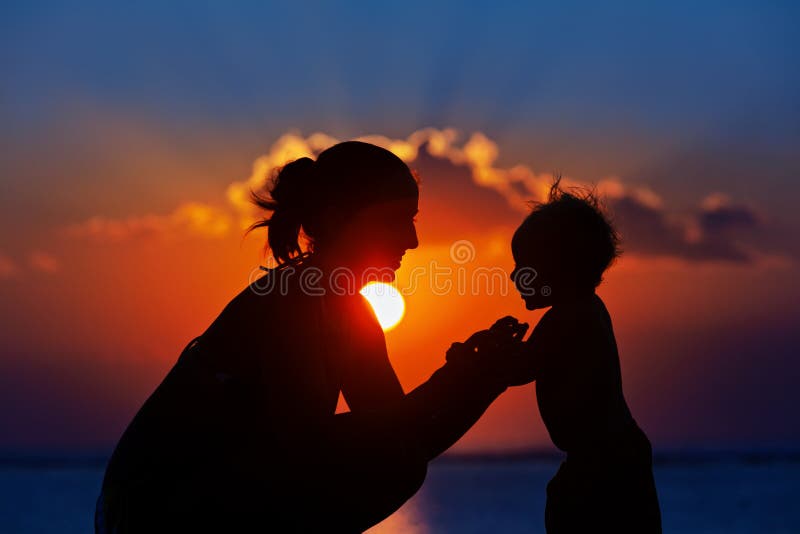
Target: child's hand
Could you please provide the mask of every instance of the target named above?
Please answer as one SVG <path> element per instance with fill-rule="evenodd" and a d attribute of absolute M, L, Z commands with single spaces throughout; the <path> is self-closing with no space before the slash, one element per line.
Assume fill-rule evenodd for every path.
<path fill-rule="evenodd" d="M 475 333 L 463 343 L 457 342 L 452 344 L 446 355 L 447 361 L 460 365 L 476 367 L 499 378 L 508 385 L 517 385 L 527 383 L 530 379 L 522 382 L 517 371 L 519 367 L 519 355 L 523 348 L 522 340 L 528 328 L 528 323 L 519 323 L 515 318 L 508 316 L 497 321 L 490 329 L 480 331 Z"/>
<path fill-rule="evenodd" d="M 505 332 L 513 338 L 515 342 L 498 348 L 498 353 L 495 357 L 501 360 L 502 373 L 507 385 L 516 386 L 528 384 L 535 379 L 534 364 L 530 354 L 522 340 L 529 327 L 528 323 L 519 323 L 517 319 L 508 315 L 500 319 L 491 327 L 490 331 Z"/>
<path fill-rule="evenodd" d="M 509 337 L 511 341 L 521 341 L 529 327 L 528 323 L 520 323 L 517 319 L 512 316 L 505 316 L 495 322 L 489 330 L 500 335 L 505 334 Z"/>
<path fill-rule="evenodd" d="M 453 343 L 447 353 L 447 360 L 450 361 L 454 358 L 468 357 L 474 359 L 480 358 L 507 349 L 511 345 L 518 344 L 529 327 L 526 323 L 520 324 L 515 318 L 508 316 L 498 320 L 489 330 L 482 330 L 473 334 L 464 342 Z"/>

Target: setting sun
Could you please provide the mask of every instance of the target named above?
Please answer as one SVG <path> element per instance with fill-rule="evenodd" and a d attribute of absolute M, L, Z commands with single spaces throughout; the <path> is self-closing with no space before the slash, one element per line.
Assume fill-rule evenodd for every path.
<path fill-rule="evenodd" d="M 375 282 L 371 282 L 366 285 L 360 290 L 360 294 L 364 296 L 369 302 L 373 309 L 383 330 L 388 331 L 395 327 L 403 318 L 405 310 L 405 304 L 402 296 L 394 286 L 385 283 Z"/>

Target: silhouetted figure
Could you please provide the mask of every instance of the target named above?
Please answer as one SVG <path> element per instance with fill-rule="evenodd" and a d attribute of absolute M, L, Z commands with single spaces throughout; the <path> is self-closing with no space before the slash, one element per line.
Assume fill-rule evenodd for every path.
<path fill-rule="evenodd" d="M 535 378 L 537 399 L 541 416 L 555 445 L 567 453 L 566 459 L 547 487 L 545 521 L 547 533 L 606 532 L 652 533 L 661 531 L 660 511 L 652 470 L 652 452 L 650 443 L 631 415 L 623 395 L 619 359 L 610 316 L 604 304 L 595 292 L 604 272 L 619 254 L 617 234 L 600 209 L 596 198 L 591 192 L 569 193 L 561 191 L 558 179 L 551 189 L 549 202 L 538 204 L 513 235 L 512 250 L 516 265 L 512 276 L 529 309 L 549 307 L 527 341 L 525 350 L 531 357 L 523 362 L 532 365 L 526 378 Z"/>
<path fill-rule="evenodd" d="M 427 463 L 459 439 L 508 385 L 510 344 L 519 345 L 524 329 L 507 322 L 477 334 L 448 354 L 448 362 L 419 387 L 405 395 L 387 357 L 384 335 L 367 301 L 357 293 L 370 270 L 393 274 L 406 250 L 418 247 L 414 221 L 418 199 L 417 182 L 405 164 L 390 152 L 367 143 L 345 142 L 323 151 L 315 161 L 304 157 L 285 166 L 275 178 L 268 199 L 253 195 L 258 205 L 272 212 L 271 217 L 251 227 L 268 226 L 268 244 L 280 265 L 240 292 L 201 335 L 191 341 L 167 376 L 142 406 L 120 440 L 108 464 L 95 519 L 96 532 L 360 532 L 386 518 L 415 493 L 424 480 Z M 350 413 L 334 414 L 340 391 L 349 405 Z M 305 235 L 307 250 L 301 253 L 300 241 Z"/>

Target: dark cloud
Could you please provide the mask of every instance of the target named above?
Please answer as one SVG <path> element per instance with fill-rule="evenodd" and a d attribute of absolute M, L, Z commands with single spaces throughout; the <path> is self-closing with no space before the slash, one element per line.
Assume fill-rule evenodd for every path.
<path fill-rule="evenodd" d="M 701 208 L 680 218 L 675 218 L 661 208 L 644 203 L 633 195 L 626 194 L 608 201 L 610 211 L 622 237 L 624 249 L 630 252 L 653 256 L 669 256 L 698 261 L 710 260 L 740 262 L 750 261 L 760 252 L 768 252 L 759 248 L 757 242 L 759 233 L 768 231 L 754 211 L 746 206 L 736 205 L 721 205 Z"/>
<path fill-rule="evenodd" d="M 742 230 L 747 230 L 757 226 L 757 218 L 751 210 L 744 206 L 722 206 L 709 209 L 707 209 L 700 214 L 699 219 L 702 229 L 706 232 L 716 235 L 723 235 Z"/>
<path fill-rule="evenodd" d="M 522 221 L 524 214 L 511 208 L 503 195 L 492 189 L 478 185 L 473 178 L 473 170 L 467 164 L 455 164 L 448 159 L 431 155 L 427 149 L 427 145 L 423 145 L 416 159 L 411 164 L 420 177 L 420 204 L 419 227 L 420 237 L 424 242 L 457 240 L 500 227 L 513 227 Z"/>

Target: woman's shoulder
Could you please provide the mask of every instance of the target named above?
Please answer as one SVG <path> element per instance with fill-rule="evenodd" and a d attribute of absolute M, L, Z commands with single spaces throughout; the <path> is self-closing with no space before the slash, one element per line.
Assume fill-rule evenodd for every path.
<path fill-rule="evenodd" d="M 251 280 L 225 304 L 203 334 L 204 338 L 220 342 L 227 346 L 233 338 L 242 345 L 248 336 L 253 335 L 262 338 L 266 336 L 276 340 L 284 334 L 294 334 L 293 326 L 309 316 L 315 302 L 305 294 L 291 278 L 269 271 L 261 276 Z"/>

